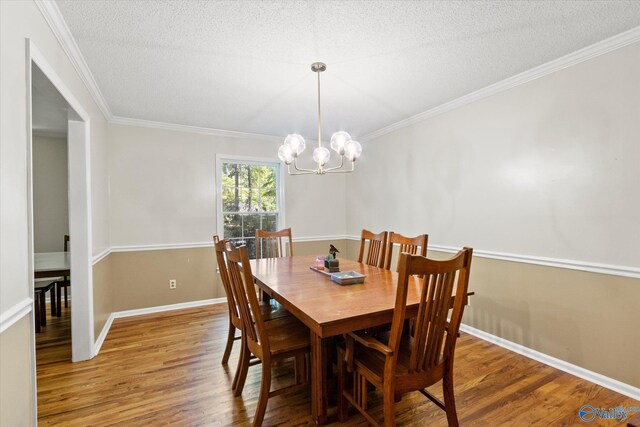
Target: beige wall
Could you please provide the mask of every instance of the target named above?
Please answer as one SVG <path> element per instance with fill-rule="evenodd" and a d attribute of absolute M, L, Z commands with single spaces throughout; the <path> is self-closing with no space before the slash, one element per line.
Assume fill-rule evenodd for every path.
<path fill-rule="evenodd" d="M 33 135 L 33 191 L 34 233 L 34 252 L 54 252 L 63 250 L 63 236 L 69 234 L 68 189 L 67 139 L 39 136 Z"/>
<path fill-rule="evenodd" d="M 528 264 L 474 257 L 469 288 L 477 294 L 471 298 L 471 305 L 465 309 L 463 323 L 489 333 L 636 387 L 640 387 L 640 370 L 637 365 L 640 352 L 640 280 L 622 277 Z M 431 256 L 452 256 L 440 253 Z"/>
<path fill-rule="evenodd" d="M 348 177 L 347 234 L 357 236 L 364 227 L 376 232 L 389 229 L 408 235 L 429 233 L 429 244 L 454 247 L 471 246 L 476 250 L 573 260 L 639 268 L 640 202 L 638 194 L 640 147 L 640 42 L 595 58 L 367 142 L 358 173 Z M 470 287 L 477 293 L 465 314 L 464 322 L 476 328 L 637 387 L 640 383 L 637 356 L 640 352 L 640 280 L 579 271 L 474 257 Z M 357 258 L 358 242 L 348 241 L 348 257 Z M 431 251 L 429 256 L 450 256 Z M 380 164 L 389 171 L 380 174 Z"/>
<path fill-rule="evenodd" d="M 94 267 L 94 299 L 96 293 L 110 291 L 110 295 L 100 296 L 99 301 L 112 301 L 111 306 L 94 304 L 96 337 L 100 333 L 108 316 L 112 312 L 153 307 L 165 305 L 224 297 L 225 293 L 219 278 L 213 247 L 197 248 L 139 251 L 117 252 L 111 254 Z M 294 255 L 308 255 L 311 265 L 316 256 L 328 253 L 329 244 L 334 244 L 341 253 L 346 253 L 346 240 L 341 239 L 328 241 L 294 242 Z M 168 287 L 171 279 L 177 279 L 177 288 L 173 290 Z"/>
<path fill-rule="evenodd" d="M 213 247 L 199 248 L 122 252 L 110 254 L 112 268 L 111 279 L 111 287 L 113 294 L 113 311 L 119 311 L 144 308 L 215 298 L 223 295 L 217 283 L 215 257 Z M 177 279 L 177 289 L 169 289 L 169 279 Z"/>
<path fill-rule="evenodd" d="M 33 377 L 35 373 L 31 366 L 32 356 L 30 331 L 31 327 L 30 316 L 24 316 L 10 328 L 0 334 L 0 426 L 14 427 L 31 426 L 33 406 L 36 402 L 32 399 L 34 394 L 33 385 Z"/>
<path fill-rule="evenodd" d="M 113 311 L 114 302 L 112 284 L 113 284 L 112 275 L 112 255 L 109 255 L 93 265 L 93 302 L 94 324 L 94 337 L 97 340 L 109 317 Z"/>

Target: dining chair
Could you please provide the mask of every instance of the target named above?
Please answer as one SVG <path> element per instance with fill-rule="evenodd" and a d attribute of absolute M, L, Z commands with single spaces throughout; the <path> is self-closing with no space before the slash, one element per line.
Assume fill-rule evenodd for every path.
<path fill-rule="evenodd" d="M 400 253 L 418 254 L 422 256 L 426 256 L 427 252 L 428 235 L 426 234 L 419 235 L 415 237 L 407 237 L 395 232 L 389 232 L 385 260 L 385 264 L 384 268 L 387 270 L 391 270 L 391 263 L 395 245 L 399 245 L 398 254 L 398 258 Z M 398 264 L 397 262 L 395 271 L 398 271 L 399 262 Z"/>
<path fill-rule="evenodd" d="M 57 315 L 54 310 L 55 298 L 55 290 L 56 281 L 44 280 L 39 280 L 34 282 L 34 302 L 35 324 L 35 329 L 36 333 L 41 333 L 41 326 L 47 326 L 46 305 L 46 293 L 50 291 L 50 297 L 52 308 L 52 316 Z"/>
<path fill-rule="evenodd" d="M 229 326 L 227 340 L 221 363 L 226 365 L 230 356 L 234 341 L 241 339 L 241 336 L 236 337 L 236 330 L 242 331 L 242 323 L 238 308 L 237 299 L 235 292 L 231 284 L 226 264 L 226 253 L 233 249 L 229 240 L 220 240 L 218 236 L 214 234 L 213 239 L 215 243 L 215 253 L 221 280 L 228 304 Z M 262 317 L 265 321 L 288 316 L 289 314 L 285 309 L 274 302 L 260 301 L 259 307 Z M 237 385 L 241 364 L 239 360 L 232 384 L 232 389 L 235 390 Z M 244 343 L 241 349 L 241 355 L 244 350 Z"/>
<path fill-rule="evenodd" d="M 56 282 L 57 294 L 57 298 L 56 302 L 57 308 L 56 312 L 58 317 L 61 317 L 61 300 L 62 290 L 64 290 L 64 305 L 66 309 L 68 306 L 68 290 L 70 287 L 70 276 L 65 276 Z M 64 235 L 64 252 L 69 252 L 70 246 L 70 239 L 69 235 Z"/>
<path fill-rule="evenodd" d="M 246 345 L 247 351 L 241 353 L 241 361 L 244 366 L 248 366 L 250 353 L 254 355 L 262 362 L 262 372 L 260 393 L 253 421 L 253 426 L 261 426 L 269 398 L 306 385 L 309 379 L 308 365 L 307 360 L 310 356 L 310 330 L 293 316 L 281 318 L 265 322 L 261 312 L 259 302 L 255 292 L 247 248 L 243 246 L 226 252 L 226 256 L 228 276 L 237 297 L 239 314 L 242 322 L 242 340 Z M 295 374 L 294 384 L 271 392 L 271 373 L 272 363 L 291 358 L 294 358 Z M 246 378 L 246 370 L 243 370 L 239 379 L 236 392 L 241 394 Z"/>
<path fill-rule="evenodd" d="M 375 234 L 370 231 L 363 229 L 361 233 L 360 246 L 358 260 L 359 264 L 363 262 L 366 243 L 368 242 L 368 246 L 366 260 L 364 260 L 365 264 L 377 267 L 383 268 L 385 255 L 387 236 L 388 232 L 384 231 L 378 234 Z"/>
<path fill-rule="evenodd" d="M 286 256 L 293 256 L 292 236 L 291 227 L 277 231 L 271 232 L 259 229 L 256 229 L 256 259 L 267 258 L 276 258 Z M 287 242 L 288 239 L 288 253 L 286 253 Z M 283 240 L 286 241 L 283 247 Z"/>
<path fill-rule="evenodd" d="M 448 426 L 458 426 L 453 385 L 453 366 L 455 347 L 467 292 L 473 249 L 465 247 L 450 259 L 441 261 L 404 253 L 400 255 L 397 292 L 391 330 L 379 339 L 351 332 L 346 335 L 344 347 L 338 348 L 338 387 L 339 391 L 338 414 L 340 421 L 346 421 L 348 414 L 348 403 L 357 408 L 372 425 L 380 425 L 367 411 L 368 383 L 383 392 L 384 426 L 395 426 L 395 404 L 406 392 L 419 391 L 446 412 Z M 403 333 L 409 283 L 421 280 L 422 284 L 414 334 Z M 425 389 L 441 380 L 443 384 L 444 403 Z M 411 275 L 423 275 L 422 279 Z M 454 303 L 451 308 L 450 301 L 453 297 Z"/>

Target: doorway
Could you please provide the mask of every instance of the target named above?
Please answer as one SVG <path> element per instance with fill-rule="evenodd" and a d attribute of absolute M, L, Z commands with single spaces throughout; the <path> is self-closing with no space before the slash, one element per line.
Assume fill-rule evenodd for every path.
<path fill-rule="evenodd" d="M 34 253 L 44 247 L 40 236 L 35 237 L 34 218 L 42 216 L 34 213 L 34 209 L 42 209 L 42 200 L 34 200 L 34 181 L 34 155 L 37 162 L 42 161 L 33 149 L 43 141 L 34 140 L 34 131 L 38 139 L 50 130 L 51 136 L 60 135 L 66 129 L 66 150 L 67 168 L 59 175 L 67 175 L 68 236 L 70 236 L 71 248 L 68 255 L 69 267 L 72 277 L 73 309 L 69 311 L 70 317 L 71 361 L 88 360 L 94 356 L 93 312 L 92 283 L 90 183 L 89 130 L 89 116 L 62 80 L 31 41 L 26 40 L 27 56 L 27 159 L 29 203 L 28 208 L 29 234 L 30 277 L 34 277 Z M 38 308 L 34 307 L 33 316 Z M 41 232 L 41 223 L 37 227 Z"/>

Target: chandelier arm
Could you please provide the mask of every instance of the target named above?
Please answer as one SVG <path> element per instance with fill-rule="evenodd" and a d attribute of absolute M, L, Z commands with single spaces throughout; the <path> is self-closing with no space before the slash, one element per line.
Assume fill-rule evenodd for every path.
<path fill-rule="evenodd" d="M 310 169 L 304 168 L 299 168 L 297 165 L 297 157 L 293 162 L 295 170 L 299 172 L 303 172 L 307 174 L 313 173 L 317 173 L 317 170 Z M 289 171 L 290 169 L 290 165 L 288 165 Z"/>
<path fill-rule="evenodd" d="M 343 154 L 340 158 L 340 165 L 328 168 L 323 169 L 327 172 L 334 170 L 336 170 L 342 168 L 344 164 L 344 157 Z"/>
<path fill-rule="evenodd" d="M 352 162 L 351 165 L 351 169 L 337 170 L 325 170 L 325 173 L 350 173 L 354 171 L 355 169 L 355 162 Z"/>

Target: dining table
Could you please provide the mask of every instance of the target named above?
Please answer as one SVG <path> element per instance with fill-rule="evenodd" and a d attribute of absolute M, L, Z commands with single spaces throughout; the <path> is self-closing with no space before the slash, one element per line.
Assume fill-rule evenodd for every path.
<path fill-rule="evenodd" d="M 329 360 L 328 345 L 333 338 L 349 332 L 388 324 L 392 320 L 395 304 L 398 274 L 395 272 L 345 259 L 340 259 L 340 268 L 342 272 L 354 271 L 365 275 L 364 284 L 341 285 L 333 282 L 329 276 L 311 269 L 315 264 L 315 256 L 297 256 L 251 260 L 250 263 L 255 282 L 263 293 L 274 299 L 309 328 L 311 344 L 311 383 L 312 415 L 316 425 L 324 424 L 327 420 L 327 368 Z M 411 277 L 409 284 L 407 302 L 407 318 L 417 316 L 419 298 L 422 287 L 418 277 Z"/>
<path fill-rule="evenodd" d="M 46 252 L 34 253 L 34 279 L 40 279 L 62 277 L 70 276 L 70 259 L 71 253 L 67 251 L 65 252 Z M 61 300 L 60 289 L 52 289 L 52 313 L 59 317 L 61 316 Z"/>

